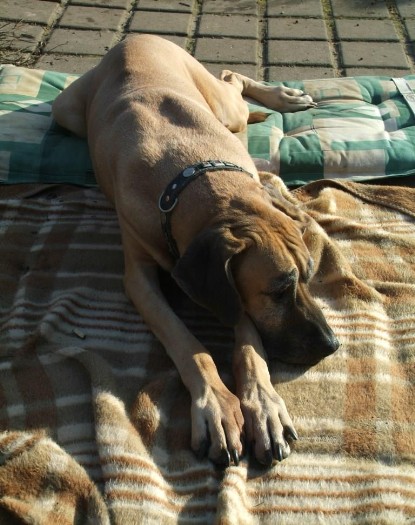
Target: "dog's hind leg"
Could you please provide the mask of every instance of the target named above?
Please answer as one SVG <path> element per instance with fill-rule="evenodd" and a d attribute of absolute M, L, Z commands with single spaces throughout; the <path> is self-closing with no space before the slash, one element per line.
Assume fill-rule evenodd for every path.
<path fill-rule="evenodd" d="M 220 77 L 224 81 L 230 83 L 240 90 L 242 96 L 249 97 L 259 102 L 269 108 L 281 112 L 294 112 L 313 108 L 317 105 L 309 95 L 305 94 L 302 90 L 290 88 L 283 86 L 275 86 L 263 84 L 238 73 L 227 70 L 223 70 Z"/>
<path fill-rule="evenodd" d="M 58 124 L 67 129 L 79 137 L 86 138 L 87 134 L 86 111 L 86 105 L 87 95 L 94 73 L 94 68 L 68 86 L 54 101 L 52 107 L 52 113 L 54 118 Z"/>

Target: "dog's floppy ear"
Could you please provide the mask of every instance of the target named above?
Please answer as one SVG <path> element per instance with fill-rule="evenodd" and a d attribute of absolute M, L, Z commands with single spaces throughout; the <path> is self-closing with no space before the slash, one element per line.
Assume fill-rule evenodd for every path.
<path fill-rule="evenodd" d="M 235 326 L 239 320 L 243 312 L 241 300 L 234 283 L 230 265 L 231 257 L 244 249 L 244 244 L 230 234 L 229 230 L 216 229 L 205 232 L 197 236 L 177 263 L 172 272 L 172 276 L 187 295 L 197 303 L 205 307 L 214 313 L 225 326 Z"/>
<path fill-rule="evenodd" d="M 310 229 L 314 224 L 312 218 L 300 208 L 300 204 L 288 190 L 281 178 L 271 173 L 263 172 L 259 173 L 261 183 L 268 194 L 274 208 L 288 217 L 292 220 L 301 236 L 296 235 L 291 228 L 286 230 L 285 240 L 297 262 L 301 277 L 305 282 L 309 281 L 313 273 L 313 262 L 308 249 L 306 241 Z"/>
<path fill-rule="evenodd" d="M 273 206 L 281 211 L 294 220 L 296 224 L 303 234 L 310 222 L 310 217 L 301 210 L 298 203 L 280 178 L 272 173 L 260 172 L 259 174 L 261 183 L 271 198 Z"/>

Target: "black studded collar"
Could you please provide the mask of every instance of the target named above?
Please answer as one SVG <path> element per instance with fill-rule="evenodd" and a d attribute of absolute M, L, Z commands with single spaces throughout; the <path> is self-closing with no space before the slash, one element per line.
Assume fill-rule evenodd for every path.
<path fill-rule="evenodd" d="M 246 170 L 230 162 L 217 160 L 210 160 L 191 165 L 178 174 L 168 185 L 159 198 L 159 207 L 161 214 L 161 224 L 163 232 L 171 254 L 175 260 L 180 259 L 180 254 L 175 240 L 172 234 L 170 218 L 172 212 L 179 200 L 179 195 L 184 188 L 192 181 L 199 176 L 209 171 L 236 171 L 247 174 L 253 178 L 252 174 Z"/>

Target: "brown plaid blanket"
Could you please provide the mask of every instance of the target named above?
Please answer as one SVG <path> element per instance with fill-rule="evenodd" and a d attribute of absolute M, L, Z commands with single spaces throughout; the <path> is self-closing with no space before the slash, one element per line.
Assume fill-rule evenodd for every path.
<path fill-rule="evenodd" d="M 13 186 L 0 188 L 0 524 L 224 524 L 415 524 L 415 190 L 408 188 L 365 186 L 354 183 L 320 181 L 304 187 L 291 194 L 315 222 L 308 239 L 316 251 L 319 270 L 312 283 L 313 291 L 341 342 L 339 351 L 311 369 L 271 363 L 276 388 L 286 402 L 300 436 L 290 457 L 267 471 L 245 457 L 239 466 L 220 471 L 208 461 L 198 461 L 190 451 L 189 398 L 169 358 L 141 320 L 123 293 L 123 259 L 116 215 L 98 189 L 61 186 Z M 168 278 L 163 278 L 166 293 L 189 327 L 212 352 L 226 381 L 230 376 L 231 332 L 181 295 Z M 268 186 L 279 185 L 277 178 L 269 177 Z"/>

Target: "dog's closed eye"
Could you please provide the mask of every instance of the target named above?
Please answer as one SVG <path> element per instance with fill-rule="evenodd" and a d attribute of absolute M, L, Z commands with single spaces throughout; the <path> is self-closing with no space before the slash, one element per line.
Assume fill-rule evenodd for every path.
<path fill-rule="evenodd" d="M 273 280 L 269 289 L 264 294 L 268 296 L 275 300 L 280 300 L 294 288 L 297 278 L 298 271 L 294 268 L 292 271 L 279 278 Z"/>

